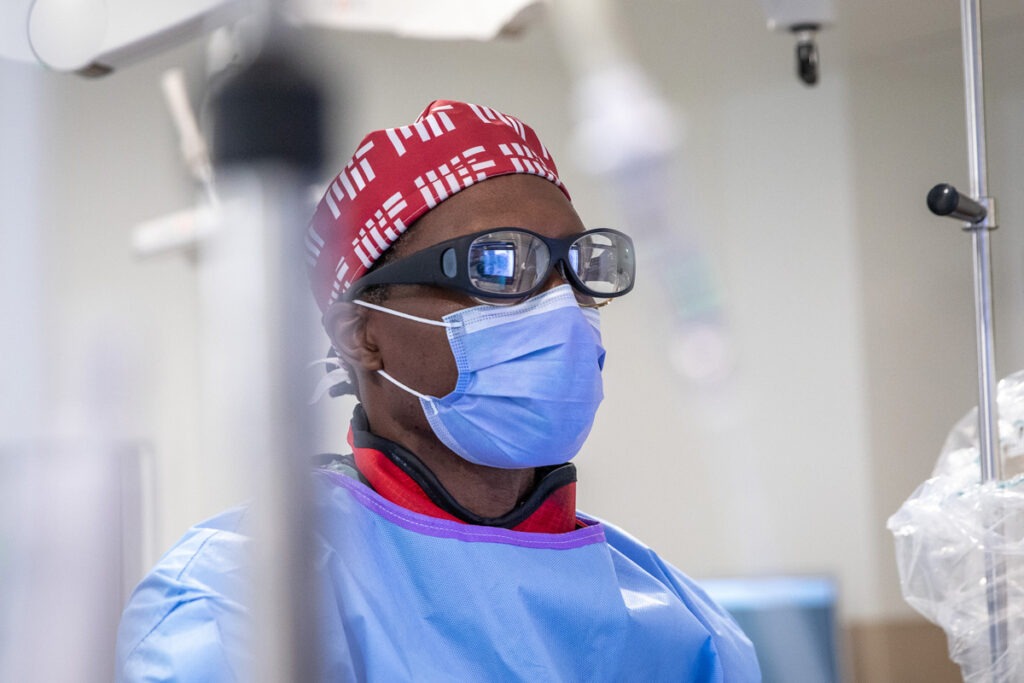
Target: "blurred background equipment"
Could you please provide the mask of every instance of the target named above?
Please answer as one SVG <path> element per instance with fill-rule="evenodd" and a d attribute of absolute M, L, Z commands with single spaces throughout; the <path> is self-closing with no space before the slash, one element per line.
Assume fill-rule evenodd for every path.
<path fill-rule="evenodd" d="M 704 579 L 702 585 L 714 599 L 734 617 L 755 646 L 761 668 L 763 683 L 837 683 L 843 679 L 842 658 L 838 621 L 838 588 L 833 578 L 821 576 L 777 576 L 761 577 Z"/>
<path fill-rule="evenodd" d="M 805 85 L 812 86 L 817 84 L 820 76 L 819 53 L 817 42 L 818 32 L 834 23 L 833 0 L 760 0 L 767 19 L 769 29 L 792 34 L 796 38 L 795 59 L 797 76 Z"/>
<path fill-rule="evenodd" d="M 90 77 L 102 76 L 226 26 L 261 13 L 266 5 L 277 5 L 294 23 L 353 31 L 392 33 L 410 38 L 490 40 L 500 35 L 520 31 L 539 16 L 546 0 L 492 0 L 483 4 L 472 0 L 445 0 L 423 3 L 412 0 L 379 0 L 352 2 L 337 0 L 296 0 L 292 2 L 273 2 L 269 0 L 178 0 L 174 3 L 157 0 L 9 0 L 0 11 L 0 56 L 23 61 L 36 61 L 51 69 Z"/>

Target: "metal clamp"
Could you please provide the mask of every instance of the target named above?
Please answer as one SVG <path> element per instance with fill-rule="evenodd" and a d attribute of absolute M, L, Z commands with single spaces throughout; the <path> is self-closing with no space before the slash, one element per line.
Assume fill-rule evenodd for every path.
<path fill-rule="evenodd" d="M 932 187 L 927 196 L 927 206 L 935 215 L 946 216 L 965 222 L 964 229 L 970 231 L 982 229 L 992 230 L 998 227 L 996 219 L 994 198 L 988 197 L 981 197 L 976 199 L 960 194 L 953 185 L 942 183 Z"/>

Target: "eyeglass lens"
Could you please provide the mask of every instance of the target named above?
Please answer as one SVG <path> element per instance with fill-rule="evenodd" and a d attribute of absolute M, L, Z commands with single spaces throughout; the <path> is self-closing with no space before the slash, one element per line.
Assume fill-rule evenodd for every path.
<path fill-rule="evenodd" d="M 598 294 L 615 294 L 628 288 L 631 283 L 634 270 L 632 249 L 627 241 L 615 233 L 596 232 L 585 234 L 575 241 L 570 249 L 570 264 L 574 272 L 584 286 Z"/>

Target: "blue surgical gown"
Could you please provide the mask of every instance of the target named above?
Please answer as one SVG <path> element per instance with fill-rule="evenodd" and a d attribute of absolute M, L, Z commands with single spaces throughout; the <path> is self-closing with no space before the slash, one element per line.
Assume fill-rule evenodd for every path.
<path fill-rule="evenodd" d="M 318 619 L 328 647 L 322 669 L 332 681 L 674 681 L 741 683 L 761 681 L 753 646 L 730 617 L 693 582 L 643 544 L 610 524 L 581 516 L 589 525 L 563 534 L 532 533 L 463 524 L 411 512 L 384 499 L 357 480 L 325 470 L 312 474 L 318 527 L 313 561 L 322 583 Z M 134 592 L 122 618 L 117 645 L 118 681 L 249 681 L 246 554 L 251 540 L 245 531 L 247 507 L 233 509 L 192 528 L 160 561 Z"/>

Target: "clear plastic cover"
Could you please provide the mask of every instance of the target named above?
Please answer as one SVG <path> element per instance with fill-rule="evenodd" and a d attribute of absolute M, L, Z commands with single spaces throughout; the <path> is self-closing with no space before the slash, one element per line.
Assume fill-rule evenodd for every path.
<path fill-rule="evenodd" d="M 903 595 L 911 606 L 946 631 L 951 659 L 960 666 L 965 682 L 1024 681 L 1024 464 L 1024 371 L 998 382 L 999 426 L 1003 473 L 1001 481 L 981 484 L 976 408 L 951 430 L 931 478 L 923 482 L 888 521 L 888 528 L 895 535 L 896 553 Z"/>

